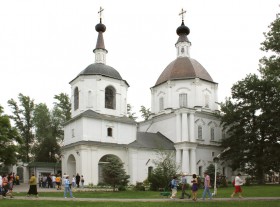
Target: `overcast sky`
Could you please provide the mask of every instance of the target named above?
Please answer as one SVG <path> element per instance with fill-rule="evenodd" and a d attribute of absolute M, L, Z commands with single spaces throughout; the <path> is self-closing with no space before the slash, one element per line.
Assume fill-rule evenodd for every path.
<path fill-rule="evenodd" d="M 99 21 L 98 11 L 100 6 L 104 7 L 103 22 L 107 28 L 104 34 L 105 47 L 108 51 L 106 64 L 116 69 L 129 84 L 128 95 L 128 101 L 133 107 L 133 111 L 139 111 L 141 104 L 150 109 L 150 89 L 168 64 L 176 58 L 175 44 L 178 38 L 176 30 L 181 23 L 181 17 L 178 15 L 182 8 L 186 10 L 185 23 L 190 29 L 190 33 L 188 37 L 192 44 L 190 53 L 192 57 L 202 64 L 212 77 L 219 85 L 218 97 L 220 102 L 230 95 L 230 89 L 233 84 L 250 73 L 257 73 L 259 59 L 266 54 L 260 50 L 260 43 L 264 41 L 263 32 L 267 32 L 269 24 L 276 19 L 276 14 L 280 12 L 279 1 L 273 0 L 168 0 L 161 1 L 141 0 L 23 0 L 0 0 L 0 68 L 1 72 L 0 89 L 0 103 L 4 108 L 5 112 L 9 113 L 7 101 L 12 98 L 17 99 L 19 93 L 29 96 L 37 103 L 45 103 L 52 109 L 53 96 L 62 92 L 71 95 L 69 82 L 90 64 L 94 63 L 94 55 L 92 51 L 95 47 L 97 38 L 95 26 Z"/>

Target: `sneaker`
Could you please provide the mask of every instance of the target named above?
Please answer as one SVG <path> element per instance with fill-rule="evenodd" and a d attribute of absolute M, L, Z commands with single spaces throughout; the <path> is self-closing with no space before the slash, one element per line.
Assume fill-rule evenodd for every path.
<path fill-rule="evenodd" d="M 66 198 L 68 197 L 63 197 Z"/>

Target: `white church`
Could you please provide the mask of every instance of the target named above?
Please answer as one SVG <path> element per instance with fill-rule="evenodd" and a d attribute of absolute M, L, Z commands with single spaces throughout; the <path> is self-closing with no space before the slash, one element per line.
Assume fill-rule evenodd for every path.
<path fill-rule="evenodd" d="M 202 176 L 207 167 L 213 162 L 213 158 L 222 152 L 220 145 L 222 137 L 225 136 L 220 125 L 220 121 L 215 115 L 218 111 L 217 99 L 218 89 L 218 84 L 214 82 L 207 70 L 196 60 L 190 57 L 191 42 L 188 40 L 189 28 L 184 25 L 184 18 L 177 29 L 178 39 L 175 45 L 177 56 L 162 72 L 155 81 L 155 85 L 151 86 L 151 115 L 147 121 L 137 122 L 127 117 L 127 92 L 129 88 L 128 82 L 124 80 L 117 70 L 110 66 L 106 65 L 107 51 L 104 44 L 103 33 L 107 30 L 100 17 L 100 21 L 95 28 L 98 33 L 96 47 L 93 51 L 95 55 L 95 63 L 91 64 L 70 81 L 71 89 L 72 119 L 65 123 L 64 132 L 64 145 L 62 149 L 62 172 L 71 176 L 78 173 L 85 177 L 85 184 L 92 183 L 96 185 L 102 181 L 102 166 L 109 156 L 116 156 L 123 162 L 126 172 L 130 177 L 130 183 L 142 182 L 148 177 L 148 173 L 155 167 L 153 162 L 157 157 L 158 150 L 165 150 L 174 152 L 177 156 L 174 160 L 180 169 L 178 173 L 183 172 L 190 174 L 195 173 Z M 219 163 L 219 171 L 226 176 L 231 176 L 231 169 L 223 163 Z"/>

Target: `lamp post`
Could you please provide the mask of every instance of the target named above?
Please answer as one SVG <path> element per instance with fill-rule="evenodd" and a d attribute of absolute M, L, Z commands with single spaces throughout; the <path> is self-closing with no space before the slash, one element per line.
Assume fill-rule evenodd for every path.
<path fill-rule="evenodd" d="M 217 178 L 217 165 L 219 161 L 221 155 L 225 152 L 231 149 L 229 148 L 231 147 L 228 147 L 215 157 L 213 159 L 215 170 L 214 185 L 214 191 L 213 196 L 216 196 L 217 194 L 217 188 L 216 184 Z"/>
<path fill-rule="evenodd" d="M 217 164 L 219 161 L 219 157 L 217 156 L 218 157 L 214 157 L 213 161 L 214 161 L 215 170 L 214 185 L 214 193 L 213 194 L 214 196 L 217 195 L 217 188 L 216 184 L 217 178 Z"/>

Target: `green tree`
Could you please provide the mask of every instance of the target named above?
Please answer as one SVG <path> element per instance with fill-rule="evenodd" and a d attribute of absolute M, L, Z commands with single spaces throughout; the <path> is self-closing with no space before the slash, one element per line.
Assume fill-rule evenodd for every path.
<path fill-rule="evenodd" d="M 63 124 L 69 120 L 71 119 L 71 104 L 70 99 L 68 95 L 64 93 L 60 93 L 59 95 L 55 95 L 54 97 L 55 101 L 54 103 L 54 107 L 52 111 L 51 121 L 52 123 L 54 132 L 53 132 L 58 141 L 62 141 L 64 137 Z"/>
<path fill-rule="evenodd" d="M 110 185 L 113 187 L 113 191 L 115 191 L 117 187 L 123 186 L 127 186 L 128 180 L 130 176 L 126 174 L 126 173 L 123 166 L 124 165 L 117 157 L 111 156 L 106 159 L 106 164 L 104 164 L 103 169 L 103 175 L 104 181 L 105 183 Z"/>
<path fill-rule="evenodd" d="M 141 114 L 141 117 L 145 119 L 143 120 L 148 120 L 148 119 L 151 114 L 151 113 L 150 109 L 145 107 L 145 106 L 142 105 L 140 110 Z"/>
<path fill-rule="evenodd" d="M 67 94 L 61 93 L 59 95 L 55 95 L 54 98 L 55 100 L 53 110 L 50 111 L 46 105 L 47 104 L 42 104 L 36 105 L 34 116 L 35 129 L 36 133 L 37 142 L 34 146 L 35 160 L 38 161 L 52 161 L 52 162 L 56 161 L 56 155 L 60 155 L 61 143 L 64 136 L 63 125 L 65 122 L 71 119 L 71 108 L 70 99 Z"/>
<path fill-rule="evenodd" d="M 155 167 L 149 176 L 148 179 L 151 184 L 151 190 L 158 190 L 159 188 L 163 188 L 167 189 L 170 182 L 173 176 L 175 176 L 179 168 L 176 166 L 175 157 L 175 153 L 170 151 L 159 150 L 157 154 L 157 159 L 153 161 Z"/>
<path fill-rule="evenodd" d="M 30 161 L 31 149 L 34 141 L 33 126 L 34 128 L 33 117 L 34 109 L 35 105 L 34 104 L 34 100 L 30 99 L 31 98 L 20 93 L 18 97 L 20 106 L 14 99 L 12 99 L 8 100 L 8 104 L 11 108 L 13 115 L 10 117 L 14 120 L 16 128 L 18 129 L 19 134 L 23 141 L 21 145 L 19 145 L 20 159 L 24 162 L 28 162 Z"/>
<path fill-rule="evenodd" d="M 36 105 L 34 112 L 34 124 L 35 128 L 36 140 L 33 147 L 33 152 L 35 157 L 35 161 L 46 162 L 52 162 L 56 161 L 55 156 L 55 154 L 59 154 L 60 150 L 60 147 L 56 138 L 57 136 L 55 128 L 52 121 L 51 114 L 46 104 L 40 104 Z"/>
<path fill-rule="evenodd" d="M 3 114 L 3 108 L 4 107 L 0 106 L 0 163 L 7 165 L 15 164 L 17 161 L 18 146 L 21 142 L 21 140 L 19 136 L 18 135 L 16 128 L 12 127 L 11 125 L 9 116 Z"/>
<path fill-rule="evenodd" d="M 231 147 L 231 149 L 222 155 L 223 159 L 230 161 L 233 170 L 239 169 L 257 178 L 259 183 L 264 183 L 264 175 L 272 170 L 278 173 L 280 168 L 280 116 L 280 65 L 279 54 L 280 50 L 279 46 L 280 24 L 279 17 L 270 26 L 270 31 L 265 34 L 266 40 L 262 43 L 264 51 L 269 51 L 275 54 L 268 58 L 265 57 L 260 60 L 260 76 L 253 74 L 246 75 L 246 78 L 233 85 L 232 90 L 232 98 L 226 99 L 225 103 L 221 103 L 221 115 L 222 124 L 228 135 L 226 139 L 223 140 L 222 145 L 225 147 Z"/>

